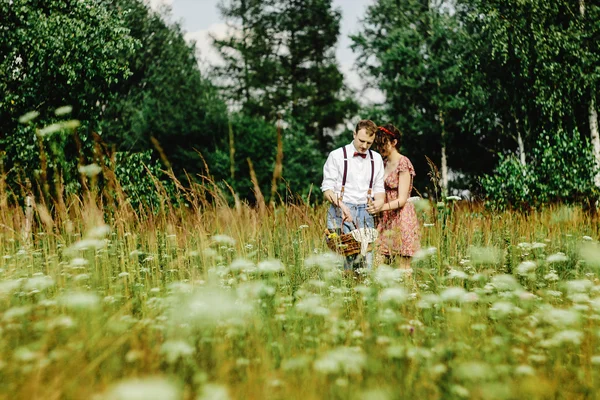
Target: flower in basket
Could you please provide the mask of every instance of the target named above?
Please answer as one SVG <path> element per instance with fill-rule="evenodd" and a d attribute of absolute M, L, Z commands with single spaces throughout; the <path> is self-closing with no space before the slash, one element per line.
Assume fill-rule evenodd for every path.
<path fill-rule="evenodd" d="M 333 232 L 328 235 L 328 239 L 335 239 L 339 237 L 339 235 L 335 232 Z"/>

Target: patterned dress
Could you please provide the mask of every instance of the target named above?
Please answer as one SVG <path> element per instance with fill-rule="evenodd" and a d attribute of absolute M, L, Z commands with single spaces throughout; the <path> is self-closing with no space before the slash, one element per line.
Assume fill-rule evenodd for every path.
<path fill-rule="evenodd" d="M 377 228 L 380 234 L 378 241 L 379 248 L 379 252 L 384 255 L 391 256 L 413 256 L 420 247 L 420 229 L 414 204 L 408 202 L 401 208 L 382 212 Z M 389 174 L 384 181 L 386 193 L 386 203 L 392 202 L 398 198 L 399 174 L 408 170 L 411 176 L 411 183 L 407 193 L 409 198 L 412 191 L 412 180 L 415 175 L 414 167 L 407 157 L 402 156 L 396 169 Z"/>

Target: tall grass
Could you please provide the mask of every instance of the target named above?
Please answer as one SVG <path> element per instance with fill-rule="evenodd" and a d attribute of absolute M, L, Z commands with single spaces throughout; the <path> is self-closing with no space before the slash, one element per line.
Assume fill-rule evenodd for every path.
<path fill-rule="evenodd" d="M 578 208 L 556 207 L 528 214 L 491 213 L 476 205 L 455 203 L 420 206 L 423 250 L 414 258 L 412 277 L 392 266 L 378 265 L 357 279 L 341 274 L 342 259 L 328 252 L 323 241 L 325 208 L 306 205 L 285 205 L 256 210 L 242 203 L 231 209 L 213 192 L 209 203 L 200 188 L 182 192 L 191 207 L 178 207 L 165 201 L 160 211 L 134 210 L 123 201 L 115 201 L 109 213 L 92 191 L 81 198 L 64 199 L 63 208 L 36 205 L 32 237 L 22 237 L 26 217 L 23 208 L 6 206 L 0 211 L 0 393 L 2 399 L 215 399 L 226 398 L 263 399 L 332 399 L 463 398 L 486 399 L 533 398 L 593 398 L 600 390 L 600 259 L 598 222 Z"/>

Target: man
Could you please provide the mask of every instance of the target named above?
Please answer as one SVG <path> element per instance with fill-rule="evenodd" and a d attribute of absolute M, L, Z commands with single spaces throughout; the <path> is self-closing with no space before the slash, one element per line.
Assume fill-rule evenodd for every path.
<path fill-rule="evenodd" d="M 373 209 L 380 209 L 385 200 L 384 177 L 384 167 L 382 157 L 370 149 L 374 141 L 378 126 L 372 120 L 362 120 L 357 123 L 351 143 L 335 150 L 330 153 L 323 169 L 323 181 L 321 187 L 325 199 L 331 203 L 327 216 L 327 228 L 331 230 L 340 229 L 343 234 L 358 228 L 374 228 L 374 220 L 372 215 L 367 212 L 368 203 L 372 203 Z M 359 256 L 348 256 L 345 262 L 345 270 L 353 269 L 363 261 Z M 368 269 L 372 266 L 373 255 L 370 251 L 364 260 Z"/>

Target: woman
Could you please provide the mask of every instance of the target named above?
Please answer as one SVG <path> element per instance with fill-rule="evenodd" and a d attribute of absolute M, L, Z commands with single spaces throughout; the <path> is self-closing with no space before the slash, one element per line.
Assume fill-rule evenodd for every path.
<path fill-rule="evenodd" d="M 368 211 L 374 214 L 381 212 L 377 226 L 380 235 L 378 241 L 379 253 L 385 257 L 388 264 L 392 263 L 397 256 L 400 260 L 400 268 L 409 269 L 411 258 L 420 248 L 420 231 L 416 211 L 414 205 L 408 201 L 412 188 L 412 182 L 415 175 L 414 168 L 410 160 L 399 152 L 401 137 L 401 132 L 391 123 L 378 128 L 375 140 L 375 148 L 384 159 L 384 182 L 386 194 L 386 201 L 380 208 L 373 206 Z"/>

